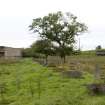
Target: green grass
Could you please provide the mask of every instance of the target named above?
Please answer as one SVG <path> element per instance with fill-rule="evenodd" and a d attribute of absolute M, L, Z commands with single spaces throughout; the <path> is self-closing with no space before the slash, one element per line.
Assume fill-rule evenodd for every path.
<path fill-rule="evenodd" d="M 81 51 L 81 55 L 86 55 L 84 56 L 88 55 L 91 56 L 89 55 L 94 56 L 96 55 L 96 50 L 89 50 L 87 51 Z"/>
<path fill-rule="evenodd" d="M 18 61 L 18 62 L 6 64 L 4 63 L 0 64 L 0 105 L 105 105 L 105 100 L 104 102 L 105 96 L 91 96 L 85 86 L 85 84 L 88 84 L 93 82 L 94 80 L 92 75 L 86 72 L 84 72 L 84 79 L 78 79 L 64 78 L 60 72 L 57 72 L 53 71 L 53 69 L 45 67 L 42 66 L 37 63 L 34 62 L 30 59 L 25 59 Z M 4 89 L 5 88 L 3 92 L 1 92 L 1 87 L 2 85 Z"/>

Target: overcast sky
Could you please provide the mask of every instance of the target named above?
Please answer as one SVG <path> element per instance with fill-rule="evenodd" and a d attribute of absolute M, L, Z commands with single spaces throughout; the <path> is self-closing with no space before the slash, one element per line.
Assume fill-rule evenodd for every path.
<path fill-rule="evenodd" d="M 37 38 L 36 36 L 29 31 L 28 27 L 31 23 L 33 18 L 35 18 L 43 16 L 48 14 L 48 13 L 60 11 L 65 12 L 70 12 L 77 16 L 81 22 L 84 22 L 88 27 L 88 33 L 84 34 L 80 36 L 81 48 L 81 49 L 85 50 L 96 49 L 94 48 L 98 45 L 101 45 L 104 49 L 105 47 L 105 5 L 105 0 L 0 0 L 0 46 L 20 47 L 29 47 Z M 78 43 L 77 46 L 78 48 Z"/>

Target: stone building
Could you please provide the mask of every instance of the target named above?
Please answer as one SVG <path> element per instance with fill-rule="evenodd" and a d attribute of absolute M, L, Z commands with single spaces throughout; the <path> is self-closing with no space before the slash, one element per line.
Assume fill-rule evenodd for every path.
<path fill-rule="evenodd" d="M 14 48 L 10 47 L 0 46 L 0 58 L 18 58 L 22 57 L 22 49 L 20 48 Z"/>

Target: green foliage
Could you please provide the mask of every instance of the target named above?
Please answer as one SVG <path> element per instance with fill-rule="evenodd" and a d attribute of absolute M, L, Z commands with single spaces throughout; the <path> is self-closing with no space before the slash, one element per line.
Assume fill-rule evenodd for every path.
<path fill-rule="evenodd" d="M 50 41 L 55 43 L 54 45 L 58 47 L 56 47 L 59 52 L 58 54 L 65 59 L 65 56 L 69 54 L 67 53 L 70 52 L 70 54 L 72 50 L 70 49 L 73 49 L 73 45 L 75 42 L 75 36 L 79 35 L 84 32 L 87 31 L 87 28 L 85 24 L 83 23 L 81 23 L 77 21 L 77 17 L 72 14 L 68 13 L 64 14 L 62 12 L 59 12 L 55 13 L 51 13 L 46 16 L 42 17 L 44 18 L 39 18 L 33 19 L 32 25 L 28 26 L 31 28 L 29 29 L 34 31 L 32 32 L 38 33 L 42 39 L 49 39 Z"/>
<path fill-rule="evenodd" d="M 33 57 L 34 55 L 34 53 L 33 49 L 29 48 L 25 48 L 27 49 L 23 49 L 22 54 L 23 57 Z"/>
<path fill-rule="evenodd" d="M 27 48 L 23 49 L 22 54 L 23 57 L 30 57 L 39 58 L 43 58 L 44 57 L 43 54 L 40 54 L 36 52 L 34 47 L 29 47 L 31 48 Z"/>
<path fill-rule="evenodd" d="M 54 54 L 53 47 L 51 46 L 53 46 L 50 40 L 44 39 L 46 40 L 38 40 L 34 43 L 31 45 L 31 49 L 34 50 L 34 53 L 41 54 L 45 55 L 46 61 L 46 65 L 48 61 L 47 62 L 47 58 L 49 55 L 53 55 Z"/>
<path fill-rule="evenodd" d="M 52 54 L 52 45 L 50 40 L 37 40 L 36 42 L 31 45 L 31 48 L 37 53 L 43 54 L 47 56 Z"/>
<path fill-rule="evenodd" d="M 5 99 L 6 100 L 1 102 L 1 95 L 0 98 L 0 105 L 105 105 L 104 98 L 105 100 L 105 96 L 90 96 L 88 93 L 84 84 L 88 84 L 93 82 L 94 80 L 94 79 L 91 74 L 85 72 L 84 75 L 84 79 L 77 79 L 63 78 L 60 72 L 54 72 L 52 69 L 44 67 L 34 62 L 30 59 L 23 59 L 19 61 L 21 62 L 15 62 L 14 64 L 10 63 L 5 65 L 0 64 L 0 71 L 2 72 L 0 76 L 0 83 L 4 83 L 1 85 L 5 88 L 3 90 L 4 93 L 3 94 Z M 102 59 L 97 58 L 97 60 L 105 62 L 105 59 L 101 58 Z M 19 88 L 17 88 L 17 87 L 17 82 L 19 86 Z M 4 73 L 4 71 L 10 73 Z M 78 58 L 79 59 L 82 57 Z"/>

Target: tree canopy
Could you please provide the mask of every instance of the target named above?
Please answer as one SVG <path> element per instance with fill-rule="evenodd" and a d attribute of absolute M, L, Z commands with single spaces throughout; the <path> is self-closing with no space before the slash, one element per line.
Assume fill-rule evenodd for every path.
<path fill-rule="evenodd" d="M 83 23 L 77 21 L 77 17 L 70 13 L 67 13 L 63 14 L 63 13 L 59 11 L 60 12 L 55 13 L 51 13 L 46 16 L 42 17 L 43 18 L 39 18 L 33 19 L 33 20 L 32 24 L 29 26 L 31 31 L 32 30 L 34 31 L 32 32 L 39 34 L 42 39 L 47 39 L 51 41 L 53 44 L 54 42 L 54 46 L 56 46 L 58 52 L 59 50 L 59 56 L 63 57 L 61 58 L 65 58 L 65 56 L 69 54 L 69 50 L 68 52 L 69 48 L 71 53 L 72 50 L 70 49 L 73 49 L 73 44 L 76 42 L 75 37 L 76 36 L 80 35 L 81 34 L 86 31 L 87 31 L 87 26 Z"/>
<path fill-rule="evenodd" d="M 44 39 L 46 40 L 38 40 L 34 43 L 31 45 L 31 49 L 35 50 L 33 51 L 40 54 L 44 54 L 46 59 L 46 65 L 47 63 L 47 59 L 48 55 L 52 55 L 53 53 L 52 44 L 50 40 Z"/>

